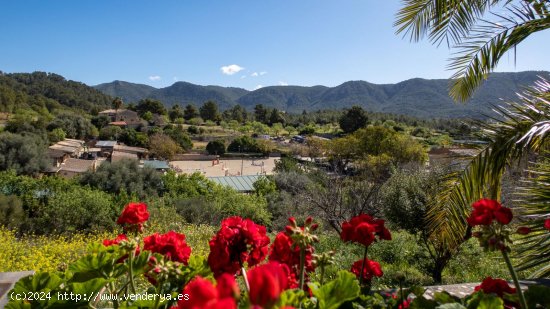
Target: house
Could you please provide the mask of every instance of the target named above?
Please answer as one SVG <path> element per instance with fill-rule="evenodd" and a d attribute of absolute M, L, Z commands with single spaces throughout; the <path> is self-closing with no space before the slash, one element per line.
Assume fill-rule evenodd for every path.
<path fill-rule="evenodd" d="M 118 151 L 113 151 L 111 154 L 111 161 L 112 163 L 120 161 L 126 159 L 134 160 L 138 160 L 139 159 L 137 154 L 130 153 L 126 152 Z"/>
<path fill-rule="evenodd" d="M 61 164 L 61 165 L 57 171 L 57 174 L 62 177 L 70 179 L 77 175 L 84 173 L 90 170 L 95 171 L 97 168 L 103 161 L 93 160 L 86 160 L 74 158 L 68 158 L 65 162 Z"/>
<path fill-rule="evenodd" d="M 60 155 L 63 153 L 68 157 L 72 157 L 76 158 L 81 156 L 85 149 L 85 143 L 83 140 L 69 139 L 65 139 L 62 141 L 60 141 L 49 147 L 48 153 L 52 155 L 56 158 L 65 157 Z"/>
<path fill-rule="evenodd" d="M 146 158 L 148 154 L 148 150 L 145 148 L 122 145 L 115 144 L 113 147 L 113 151 L 120 152 L 122 152 L 137 155 L 138 159 L 142 159 Z"/>
<path fill-rule="evenodd" d="M 131 110 L 125 109 L 121 109 L 117 110 L 113 109 L 110 109 L 99 112 L 99 115 L 103 115 L 108 117 L 111 119 L 111 123 L 120 123 L 124 122 L 126 127 L 136 129 L 147 125 L 147 122 L 140 118 L 137 112 Z M 117 124 L 112 124 L 115 125 Z"/>

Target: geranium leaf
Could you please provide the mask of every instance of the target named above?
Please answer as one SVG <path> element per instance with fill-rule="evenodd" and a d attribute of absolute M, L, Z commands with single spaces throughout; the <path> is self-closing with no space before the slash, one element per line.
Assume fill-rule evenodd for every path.
<path fill-rule="evenodd" d="M 360 287 L 355 275 L 347 271 L 339 271 L 336 279 L 322 286 L 314 284 L 309 285 L 313 294 L 317 299 L 319 309 L 327 309 L 338 308 L 339 306 L 347 301 L 352 300 L 358 297 L 360 293 Z"/>

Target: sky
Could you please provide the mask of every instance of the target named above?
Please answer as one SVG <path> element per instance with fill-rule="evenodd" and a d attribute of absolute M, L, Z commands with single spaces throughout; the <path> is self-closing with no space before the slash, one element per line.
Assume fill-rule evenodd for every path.
<path fill-rule="evenodd" d="M 435 46 L 426 41 L 411 43 L 408 39 L 396 34 L 393 25 L 401 1 L 365 0 L 299 0 L 236 0 L 232 1 L 212 0 L 93 0 L 25 0 L 27 1 L 0 1 L 0 71 L 11 73 L 41 71 L 50 72 L 91 85 L 120 80 L 151 85 L 158 88 L 168 86 L 179 80 L 196 84 L 241 87 L 249 90 L 271 85 L 334 86 L 350 80 L 363 80 L 377 84 L 394 83 L 417 77 L 431 79 L 450 77 L 453 73 L 446 68 L 453 51 L 446 46 Z M 550 30 L 533 35 L 518 47 L 516 64 L 511 54 L 502 60 L 496 71 L 550 70 L 550 62 L 547 57 L 550 46 Z"/>

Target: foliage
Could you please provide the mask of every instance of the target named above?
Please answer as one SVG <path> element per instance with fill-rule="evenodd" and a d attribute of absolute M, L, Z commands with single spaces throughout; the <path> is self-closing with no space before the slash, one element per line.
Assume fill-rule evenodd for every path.
<path fill-rule="evenodd" d="M 367 124 L 368 119 L 364 110 L 359 106 L 354 106 L 343 114 L 339 120 L 340 128 L 346 133 L 350 133 L 354 132 L 363 127 Z"/>
<path fill-rule="evenodd" d="M 145 113 L 149 112 L 152 114 L 164 115 L 167 114 L 166 108 L 164 106 L 160 101 L 152 99 L 141 99 L 135 107 L 135 110 L 141 118 Z"/>
<path fill-rule="evenodd" d="M 208 120 L 216 122 L 220 120 L 220 115 L 218 110 L 218 106 L 215 102 L 211 101 L 206 101 L 199 109 L 200 116 L 203 120 L 208 121 Z"/>
<path fill-rule="evenodd" d="M 123 131 L 123 129 L 117 126 L 107 126 L 102 128 L 99 132 L 99 139 L 102 140 L 118 140 L 119 136 L 121 136 Z"/>
<path fill-rule="evenodd" d="M 87 185 L 112 194 L 119 194 L 123 193 L 129 196 L 134 195 L 141 198 L 148 196 L 156 196 L 161 195 L 164 191 L 164 186 L 161 180 L 161 177 L 154 169 L 146 167 L 139 167 L 137 160 L 123 160 L 113 163 L 104 163 L 94 172 L 89 171 L 81 175 L 78 182 L 82 185 Z"/>
<path fill-rule="evenodd" d="M 225 143 L 223 140 L 216 140 L 209 142 L 206 146 L 206 151 L 211 155 L 222 155 L 224 154 L 226 150 Z"/>
<path fill-rule="evenodd" d="M 276 192 L 277 188 L 276 184 L 271 177 L 261 177 L 253 184 L 254 188 L 256 194 L 260 196 L 266 196 L 270 194 L 272 194 Z"/>
<path fill-rule="evenodd" d="M 161 133 L 157 133 L 149 137 L 149 148 L 151 155 L 155 156 L 159 158 L 167 160 L 171 160 L 174 156 L 176 154 L 182 151 L 182 148 L 169 136 L 165 134 Z"/>
<path fill-rule="evenodd" d="M 23 135 L 15 134 L 7 132 L 2 132 L 0 135 L 0 170 L 8 170 L 13 169 L 18 174 L 35 175 L 44 170 L 48 167 L 48 162 L 46 159 L 46 145 L 44 140 L 39 136 L 31 134 Z"/>
<path fill-rule="evenodd" d="M 258 142 L 252 138 L 248 136 L 240 136 L 242 137 L 238 137 L 231 142 L 227 148 L 228 153 L 229 152 L 242 153 L 260 153 L 263 151 L 262 150 L 258 144 Z"/>
<path fill-rule="evenodd" d="M 98 136 L 97 128 L 94 127 L 90 121 L 82 116 L 71 113 L 63 113 L 56 117 L 53 121 L 49 123 L 47 129 L 51 131 L 57 128 L 59 128 L 63 130 L 68 138 L 85 139 L 85 138 L 96 137 Z"/>
<path fill-rule="evenodd" d="M 193 146 L 192 142 L 188 134 L 184 131 L 183 127 L 182 127 L 178 125 L 169 125 L 164 128 L 163 132 L 170 137 L 185 151 L 189 151 Z"/>
<path fill-rule="evenodd" d="M 550 208 L 548 204 L 550 176 L 550 162 L 546 152 L 543 152 L 544 159 L 530 167 L 529 171 L 534 177 L 525 180 L 518 191 L 518 195 L 522 209 L 522 213 L 523 225 L 527 226 L 531 232 L 520 239 L 518 247 L 520 259 L 518 266 L 520 270 L 528 269 L 532 269 L 531 277 L 547 277 L 550 273 L 550 234 L 544 227 L 545 218 L 550 212 Z"/>
<path fill-rule="evenodd" d="M 66 137 L 66 135 L 62 128 L 55 128 L 55 129 L 48 133 L 48 139 L 50 143 L 55 143 L 64 140 Z"/>
<path fill-rule="evenodd" d="M 89 188 L 76 186 L 70 190 L 57 192 L 48 201 L 48 207 L 43 207 L 35 216 L 32 221 L 35 230 L 41 233 L 52 234 L 70 234 L 76 232 L 87 233 L 101 231 L 111 231 L 114 227 L 114 220 L 118 214 L 119 209 L 114 206 L 111 196 L 109 194 Z"/>
<path fill-rule="evenodd" d="M 194 118 L 196 118 L 200 116 L 198 111 L 196 107 L 192 104 L 189 104 L 185 106 L 183 118 L 186 120 L 190 120 Z"/>
<path fill-rule="evenodd" d="M 23 208 L 23 203 L 21 199 L 14 195 L 6 195 L 0 194 L 0 225 L 9 228 L 17 228 L 22 225 L 26 218 L 25 212 Z"/>

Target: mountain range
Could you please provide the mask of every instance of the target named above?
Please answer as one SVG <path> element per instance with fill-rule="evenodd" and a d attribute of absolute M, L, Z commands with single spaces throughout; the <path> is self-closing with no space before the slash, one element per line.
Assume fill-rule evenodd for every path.
<path fill-rule="evenodd" d="M 372 112 L 403 114 L 424 118 L 439 117 L 446 118 L 477 117 L 490 114 L 492 107 L 505 101 L 517 100 L 517 94 L 527 86 L 532 85 L 540 76 L 550 80 L 550 73 L 546 71 L 527 71 L 514 73 L 493 73 L 467 103 L 455 103 L 448 95 L 450 79 L 436 79 L 432 80 L 417 78 L 411 79 L 394 84 L 375 84 L 364 81 L 349 81 L 335 87 L 315 86 L 310 87 L 298 86 L 272 86 L 250 91 L 241 88 L 214 86 L 203 86 L 185 82 L 177 82 L 165 88 L 155 88 L 151 86 L 120 81 L 115 81 L 94 86 L 97 90 L 114 97 L 121 97 L 126 103 L 135 102 L 147 98 L 157 99 L 169 106 L 176 104 L 185 105 L 191 103 L 199 106 L 209 100 L 215 101 L 224 110 L 238 104 L 251 111 L 258 104 L 289 112 L 295 112 L 348 108 L 354 105 L 358 105 Z"/>

